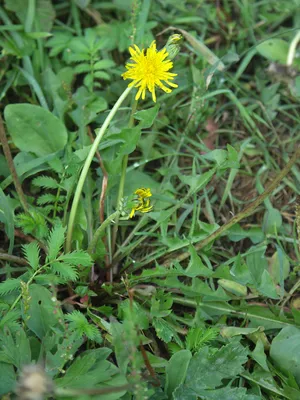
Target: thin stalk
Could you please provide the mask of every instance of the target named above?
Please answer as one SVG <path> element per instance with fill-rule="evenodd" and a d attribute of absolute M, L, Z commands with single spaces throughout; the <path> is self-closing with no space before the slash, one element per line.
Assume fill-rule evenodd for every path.
<path fill-rule="evenodd" d="M 98 240 L 100 236 L 105 230 L 113 220 L 118 218 L 120 214 L 120 211 L 116 211 L 107 218 L 99 227 L 96 231 L 94 235 L 92 240 L 89 245 L 87 251 L 90 254 L 92 254 L 97 244 Z"/>
<path fill-rule="evenodd" d="M 203 308 L 203 307 L 223 313 L 225 315 L 227 314 L 235 316 L 238 318 L 248 319 L 251 318 L 268 322 L 271 322 L 285 326 L 300 326 L 296 323 L 281 320 L 275 317 L 274 318 L 267 316 L 259 315 L 254 312 L 252 312 L 249 308 L 244 310 L 240 310 L 229 305 L 228 304 L 204 302 L 194 300 L 182 297 L 173 296 L 173 302 L 184 306 L 193 308 L 197 309 L 198 307 Z"/>
<path fill-rule="evenodd" d="M 300 29 L 296 34 L 291 43 L 289 49 L 287 59 L 287 63 L 286 61 L 287 66 L 291 66 L 294 60 L 294 58 L 296 53 L 296 49 L 298 44 L 300 40 Z"/>
<path fill-rule="evenodd" d="M 71 247 L 72 237 L 74 226 L 76 214 L 82 191 L 85 180 L 89 170 L 90 165 L 97 150 L 100 142 L 109 125 L 122 103 L 131 91 L 132 87 L 129 87 L 123 92 L 106 118 L 101 128 L 98 133 L 87 157 L 80 176 L 76 190 L 74 196 L 71 208 L 70 214 L 67 231 L 66 246 L 66 252 L 71 251 Z"/>
<path fill-rule="evenodd" d="M 3 122 L 1 115 L 0 116 L 0 143 L 1 141 L 3 147 L 3 151 L 7 161 L 9 169 L 11 173 L 14 184 L 16 190 L 23 208 L 25 212 L 28 212 L 28 207 L 27 203 L 21 184 L 19 180 L 11 153 L 8 142 Z"/>
<path fill-rule="evenodd" d="M 119 186 L 117 201 L 117 207 L 119 207 L 119 205 L 124 194 L 124 190 L 128 160 L 128 155 L 123 156 L 122 164 L 122 168 L 120 181 Z M 129 121 L 128 126 L 128 128 L 132 128 L 134 125 L 134 115 L 136 111 L 138 102 L 136 99 L 133 103 L 132 107 Z M 115 252 L 116 240 L 118 229 L 118 218 L 116 219 L 116 223 L 114 226 L 112 234 L 112 250 L 113 254 Z"/>

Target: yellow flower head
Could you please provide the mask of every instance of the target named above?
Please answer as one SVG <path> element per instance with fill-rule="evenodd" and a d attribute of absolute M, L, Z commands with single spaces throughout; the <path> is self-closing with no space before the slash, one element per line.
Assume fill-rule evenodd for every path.
<path fill-rule="evenodd" d="M 129 218 L 130 218 L 134 217 L 135 211 L 139 211 L 143 213 L 146 213 L 150 211 L 154 207 L 150 205 L 150 201 L 149 197 L 153 196 L 152 195 L 151 190 L 148 188 L 139 188 L 133 193 L 137 195 L 136 202 L 135 206 L 132 209 L 130 213 Z"/>
<path fill-rule="evenodd" d="M 173 62 L 167 59 L 169 54 L 165 48 L 157 52 L 155 40 L 153 41 L 148 49 L 140 50 L 138 46 L 130 47 L 129 51 L 131 55 L 131 59 L 135 62 L 126 64 L 127 71 L 122 74 L 123 80 L 130 79 L 134 80 L 127 86 L 133 86 L 139 88 L 135 98 L 137 101 L 141 96 L 144 100 L 147 88 L 152 94 L 153 101 L 156 102 L 155 86 L 157 86 L 169 94 L 172 90 L 166 86 L 163 82 L 174 88 L 179 86 L 171 82 L 177 74 L 168 72 L 173 66 Z"/>

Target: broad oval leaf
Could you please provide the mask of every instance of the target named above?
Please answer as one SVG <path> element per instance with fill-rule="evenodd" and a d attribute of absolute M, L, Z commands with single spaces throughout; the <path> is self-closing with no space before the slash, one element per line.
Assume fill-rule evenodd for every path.
<path fill-rule="evenodd" d="M 28 104 L 14 104 L 6 106 L 4 113 L 8 130 L 12 138 L 14 143 L 20 150 L 34 153 L 38 156 L 42 156 L 54 153 L 64 148 L 67 142 L 68 135 L 65 127 L 61 120 L 56 117 L 50 112 L 39 106 Z"/>

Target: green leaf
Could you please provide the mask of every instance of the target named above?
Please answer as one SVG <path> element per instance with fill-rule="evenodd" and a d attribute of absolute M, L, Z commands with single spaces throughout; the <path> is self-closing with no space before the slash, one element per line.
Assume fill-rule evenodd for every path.
<path fill-rule="evenodd" d="M 206 184 L 210 181 L 213 176 L 215 172 L 215 169 L 211 169 L 211 170 L 204 173 L 200 175 L 179 175 L 180 180 L 185 184 L 189 185 L 191 190 L 194 191 L 199 190 L 206 186 Z"/>
<path fill-rule="evenodd" d="M 198 352 L 191 360 L 188 369 L 185 381 L 183 385 L 186 390 L 192 390 L 196 394 L 202 389 L 210 389 L 219 387 L 224 379 L 234 378 L 243 371 L 243 366 L 247 361 L 248 350 L 239 343 L 232 342 L 227 345 L 217 350 L 213 350 L 208 347 L 205 347 Z"/>
<path fill-rule="evenodd" d="M 71 313 L 65 315 L 65 319 L 69 321 L 70 323 L 70 328 L 76 332 L 79 337 L 86 336 L 91 340 L 96 340 L 100 344 L 102 340 L 101 335 L 97 327 L 89 323 L 85 316 L 79 311 L 76 310 Z"/>
<path fill-rule="evenodd" d="M 275 284 L 271 276 L 267 270 L 264 270 L 262 275 L 260 285 L 256 287 L 260 292 L 261 293 L 267 297 L 269 297 L 273 299 L 278 299 L 279 297 L 276 288 Z"/>
<path fill-rule="evenodd" d="M 20 150 L 34 153 L 38 156 L 42 156 L 57 152 L 65 147 L 68 137 L 67 130 L 62 122 L 50 112 L 39 106 L 28 104 L 12 104 L 5 107 L 4 113 L 8 131 L 10 134 L 14 143 Z"/>
<path fill-rule="evenodd" d="M 248 328 L 243 328 L 230 326 L 226 326 L 221 329 L 220 334 L 225 338 L 231 338 L 235 336 L 244 335 L 249 335 L 261 331 L 261 329 L 260 327 Z"/>
<path fill-rule="evenodd" d="M 22 309 L 23 318 L 28 328 L 32 331 L 42 340 L 46 333 L 53 329 L 57 325 L 59 321 L 62 317 L 61 313 L 57 308 L 54 301 L 52 299 L 53 296 L 49 290 L 42 286 L 35 284 L 31 284 L 29 287 L 29 294 L 30 298 L 29 305 L 29 310 L 25 313 L 24 306 Z M 27 316 L 31 316 L 28 320 Z"/>
<path fill-rule="evenodd" d="M 30 211 L 32 212 L 29 214 L 22 213 L 17 215 L 16 219 L 16 225 L 22 228 L 23 232 L 26 234 L 30 234 L 39 239 L 43 239 L 48 233 L 48 230 L 47 225 L 45 219 L 43 215 L 34 211 Z"/>
<path fill-rule="evenodd" d="M 12 292 L 12 291 L 19 290 L 20 290 L 20 284 L 21 280 L 19 279 L 10 278 L 5 281 L 0 283 L 0 295 L 5 295 Z"/>
<path fill-rule="evenodd" d="M 78 272 L 76 267 L 72 265 L 67 264 L 58 262 L 53 262 L 51 265 L 51 270 L 62 278 L 64 282 L 72 281 L 76 281 L 78 278 Z"/>
<path fill-rule="evenodd" d="M 86 252 L 82 250 L 77 250 L 79 251 L 74 251 L 71 253 L 64 254 L 59 257 L 58 260 L 69 264 L 77 265 L 81 265 L 85 267 L 87 267 L 91 266 L 92 262 L 91 256 Z"/>
<path fill-rule="evenodd" d="M 51 31 L 52 26 L 55 18 L 55 11 L 51 0 L 36 0 L 36 7 L 34 16 L 35 20 L 43 30 L 48 32 Z M 23 23 L 25 23 L 27 15 L 27 11 L 29 6 L 29 0 L 5 0 L 5 4 L 6 8 L 16 13 L 19 19 Z"/>
<path fill-rule="evenodd" d="M 34 270 L 38 269 L 39 265 L 40 257 L 40 250 L 39 246 L 37 242 L 31 242 L 30 244 L 24 245 L 23 246 L 24 255 L 26 259 Z"/>
<path fill-rule="evenodd" d="M 226 400 L 261 400 L 262 398 L 252 394 L 247 394 L 247 389 L 243 388 L 235 388 L 225 387 L 220 389 L 212 390 L 200 390 L 196 393 L 201 396 L 201 400 L 221 400 L 219 399 Z M 183 386 L 180 387 L 181 391 L 177 390 L 173 400 L 195 400 L 200 397 L 196 396 L 190 390 L 188 393 L 183 391 Z"/>
<path fill-rule="evenodd" d="M 3 317 L 3 315 L 1 316 L 0 325 L 0 329 L 6 328 L 7 329 L 11 332 L 13 333 L 19 331 L 20 329 L 20 325 L 19 321 L 21 314 L 19 310 L 10 310 L 12 311 L 8 311 Z"/>
<path fill-rule="evenodd" d="M 13 391 L 15 387 L 16 383 L 16 374 L 13 365 L 8 364 L 6 363 L 0 362 L 0 374 L 1 378 L 0 393 L 1 396 Z"/>
<path fill-rule="evenodd" d="M 199 351 L 202 347 L 215 339 L 219 334 L 219 329 L 215 327 L 207 328 L 201 328 L 197 327 L 195 328 L 191 328 L 188 333 L 186 339 L 186 348 L 191 351 L 196 352 L 194 351 Z"/>
<path fill-rule="evenodd" d="M 161 105 L 157 104 L 155 106 L 146 110 L 139 111 L 134 114 L 134 118 L 137 120 L 141 121 L 139 124 L 139 128 L 141 129 L 150 128 L 153 124 L 157 116 L 160 106 Z"/>
<path fill-rule="evenodd" d="M 50 203 L 54 204 L 56 200 L 56 196 L 52 194 L 48 193 L 41 195 L 37 200 L 37 204 L 40 205 L 44 205 Z"/>
<path fill-rule="evenodd" d="M 268 207 L 270 208 L 265 212 L 263 220 L 263 230 L 265 234 L 276 234 L 282 225 L 282 218 L 281 214 L 279 210 L 272 207 Z"/>
<path fill-rule="evenodd" d="M 166 382 L 165 391 L 170 399 L 172 398 L 172 394 L 179 385 L 184 382 L 189 364 L 192 357 L 192 353 L 188 350 L 180 350 L 173 355 L 170 359 L 167 365 L 166 370 Z M 180 368 L 177 367 L 180 366 Z"/>
<path fill-rule="evenodd" d="M 279 369 L 286 373 L 287 376 L 289 373 L 293 374 L 299 386 L 300 382 L 300 329 L 296 327 L 290 326 L 282 329 L 278 335 L 273 339 L 270 350 L 270 355 L 274 362 L 275 362 Z"/>
<path fill-rule="evenodd" d="M 259 44 L 258 44 L 256 48 L 260 55 L 261 55 L 269 60 L 274 62 L 278 62 L 285 65 L 287 60 L 287 57 L 289 49 L 289 44 L 285 41 L 281 39 L 275 38 L 273 39 L 269 39 Z"/>
<path fill-rule="evenodd" d="M 11 254 L 14 244 L 14 214 L 13 209 L 9 201 L 9 198 L 5 195 L 3 191 L 0 186 L 0 221 L 4 223 L 4 225 L 5 231 L 9 239 L 9 248 L 8 252 Z"/>
<path fill-rule="evenodd" d="M 203 263 L 201 259 L 198 255 L 194 247 L 195 246 L 190 245 L 189 247 L 189 251 L 191 256 L 190 261 L 187 268 L 186 267 L 185 272 L 186 276 L 192 277 L 201 276 L 206 277 L 210 277 L 213 273 L 213 271 L 206 267 Z"/>
<path fill-rule="evenodd" d="M 115 64 L 112 60 L 106 59 L 104 59 L 99 61 L 94 64 L 94 70 L 110 69 L 111 68 L 115 66 Z"/>
<path fill-rule="evenodd" d="M 255 348 L 251 353 L 251 358 L 255 360 L 265 371 L 269 371 L 269 369 L 267 363 L 267 359 L 266 355 L 264 351 L 264 345 L 261 339 L 258 339 Z"/>
<path fill-rule="evenodd" d="M 254 227 L 246 230 L 242 228 L 239 224 L 235 224 L 229 229 L 228 229 L 226 233 L 231 241 L 237 242 L 246 238 L 248 238 L 253 242 L 251 243 L 256 244 L 262 242 L 264 238 L 264 234 L 261 229 L 262 228 L 256 227 Z"/>
<path fill-rule="evenodd" d="M 54 227 L 50 233 L 48 239 L 47 243 L 48 247 L 48 257 L 49 263 L 57 258 L 58 254 L 64 243 L 65 236 L 65 232 L 66 228 L 59 224 Z"/>
<path fill-rule="evenodd" d="M 124 128 L 120 133 L 111 136 L 112 139 L 121 140 L 122 144 L 118 148 L 117 155 L 114 159 L 113 163 L 109 163 L 107 166 L 107 170 L 111 172 L 112 174 L 116 174 L 120 172 L 122 161 L 124 156 L 132 153 L 135 149 L 140 138 L 141 134 L 141 130 L 139 126 L 133 128 Z"/>
<path fill-rule="evenodd" d="M 173 337 L 175 341 L 179 344 L 181 344 L 181 340 L 180 340 L 176 331 L 174 327 L 168 323 L 165 319 L 161 318 L 153 318 L 152 324 L 156 331 L 157 336 L 166 343 L 169 343 Z"/>
<path fill-rule="evenodd" d="M 44 176 L 42 175 L 32 180 L 33 185 L 40 187 L 51 189 L 55 189 L 59 188 L 59 186 L 58 182 L 53 178 L 48 176 Z"/>
<path fill-rule="evenodd" d="M 55 380 L 55 386 L 65 388 L 65 387 L 78 388 L 95 388 L 99 389 L 104 388 L 112 388 L 112 392 L 111 394 L 107 393 L 102 396 L 101 395 L 95 396 L 99 399 L 108 400 L 115 400 L 121 397 L 125 394 L 126 390 L 114 393 L 113 388 L 120 387 L 118 386 L 126 385 L 127 381 L 125 377 L 120 373 L 116 366 L 107 360 L 105 359 L 110 355 L 111 350 L 107 348 L 101 348 L 86 351 L 75 359 L 72 365 L 68 368 L 65 375 L 61 378 Z"/>

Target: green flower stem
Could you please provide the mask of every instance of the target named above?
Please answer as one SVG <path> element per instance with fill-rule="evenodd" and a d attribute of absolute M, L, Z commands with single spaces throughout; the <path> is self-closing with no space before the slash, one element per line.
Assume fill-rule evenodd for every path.
<path fill-rule="evenodd" d="M 107 218 L 99 227 L 96 231 L 91 242 L 90 242 L 89 246 L 87 250 L 88 253 L 91 254 L 94 252 L 94 248 L 96 247 L 98 240 L 100 236 L 111 222 L 113 220 L 118 218 L 120 214 L 120 211 L 116 211 Z"/>
<path fill-rule="evenodd" d="M 119 186 L 117 202 L 117 207 L 118 207 L 120 203 L 122 198 L 123 198 L 124 190 L 128 160 L 128 155 L 123 156 L 122 164 L 122 168 Z M 133 103 L 131 111 L 130 118 L 128 125 L 128 128 L 132 128 L 134 125 L 134 115 L 136 111 L 138 102 L 136 99 Z M 116 219 L 116 223 L 114 226 L 112 234 L 112 254 L 114 254 L 115 250 L 117 233 L 118 229 L 118 218 Z"/>
<path fill-rule="evenodd" d="M 106 118 L 93 144 L 87 157 L 81 173 L 75 193 L 72 204 L 70 214 L 67 231 L 66 244 L 66 252 L 70 252 L 71 250 L 72 237 L 74 226 L 76 214 L 82 191 L 85 180 L 90 166 L 94 156 L 98 148 L 100 142 L 110 123 L 123 102 L 128 95 L 132 89 L 132 87 L 128 87 L 122 94 L 119 98 L 110 112 Z"/>

